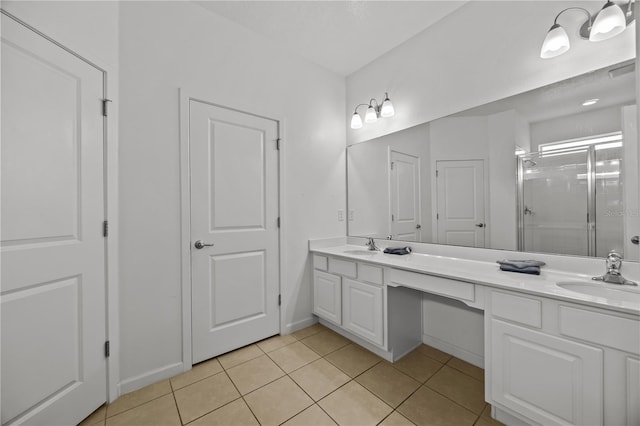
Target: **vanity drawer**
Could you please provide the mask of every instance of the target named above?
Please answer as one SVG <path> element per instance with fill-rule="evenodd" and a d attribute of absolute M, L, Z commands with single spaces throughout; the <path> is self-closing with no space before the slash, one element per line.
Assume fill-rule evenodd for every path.
<path fill-rule="evenodd" d="M 333 258 L 329 258 L 328 266 L 329 272 L 353 278 L 357 278 L 357 270 L 356 263 L 354 262 Z"/>
<path fill-rule="evenodd" d="M 430 275 L 417 273 L 395 269 L 391 269 L 391 284 L 403 286 L 431 293 L 468 301 L 475 301 L 475 288 L 474 284 L 454 280 Z"/>
<path fill-rule="evenodd" d="M 559 330 L 561 334 L 636 354 L 640 354 L 640 321 L 566 306 L 559 306 Z"/>
<path fill-rule="evenodd" d="M 537 328 L 542 328 L 542 305 L 540 300 L 527 297 L 519 296 L 493 291 L 491 294 L 491 311 L 493 316 Z"/>
<path fill-rule="evenodd" d="M 326 256 L 314 255 L 313 256 L 313 265 L 314 269 L 325 271 L 327 271 L 328 267 L 328 259 Z"/>
<path fill-rule="evenodd" d="M 358 266 L 358 279 L 369 283 L 381 285 L 383 284 L 383 270 L 381 267 L 360 263 Z"/>

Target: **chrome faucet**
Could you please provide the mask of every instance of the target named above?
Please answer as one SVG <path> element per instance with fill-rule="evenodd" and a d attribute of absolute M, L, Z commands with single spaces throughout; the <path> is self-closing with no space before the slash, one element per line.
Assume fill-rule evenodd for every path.
<path fill-rule="evenodd" d="M 591 278 L 594 280 L 602 281 L 606 283 L 637 286 L 638 284 L 632 281 L 626 279 L 621 275 L 620 271 L 622 264 L 622 256 L 613 250 L 609 252 L 609 253 L 606 259 L 606 263 L 607 271 L 604 275 Z"/>
<path fill-rule="evenodd" d="M 373 237 L 369 237 L 367 243 L 364 245 L 368 246 L 370 251 L 378 251 L 380 250 L 376 245 Z"/>

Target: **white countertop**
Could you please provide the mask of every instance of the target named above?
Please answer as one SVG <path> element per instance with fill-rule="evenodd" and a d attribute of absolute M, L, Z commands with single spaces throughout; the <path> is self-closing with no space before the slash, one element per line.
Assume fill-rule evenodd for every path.
<path fill-rule="evenodd" d="M 631 314 L 640 315 L 640 303 L 607 299 L 603 297 L 589 295 L 568 290 L 555 284 L 564 281 L 580 281 L 588 283 L 599 283 L 591 280 L 591 275 L 571 273 L 550 269 L 546 266 L 542 267 L 540 275 L 533 275 L 501 271 L 498 264 L 494 262 L 481 261 L 419 253 L 412 253 L 408 255 L 396 255 L 386 254 L 380 251 L 376 251 L 364 255 L 365 247 L 358 245 L 339 245 L 331 247 L 313 247 L 309 250 L 315 253 L 341 257 L 343 258 L 432 275 L 478 284 L 558 299 Z M 616 289 L 640 293 L 640 287 L 616 286 Z"/>

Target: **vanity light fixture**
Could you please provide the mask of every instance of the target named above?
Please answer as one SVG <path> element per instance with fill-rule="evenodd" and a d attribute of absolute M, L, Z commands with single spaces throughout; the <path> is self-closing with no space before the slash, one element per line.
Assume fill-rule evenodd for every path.
<path fill-rule="evenodd" d="M 633 0 L 627 0 L 627 4 L 622 7 L 611 0 L 608 0 L 601 10 L 592 16 L 586 9 L 579 7 L 569 7 L 559 12 L 556 16 L 553 23 L 546 36 L 542 45 L 540 53 L 540 57 L 544 59 L 556 57 L 568 51 L 570 47 L 570 42 L 566 31 L 561 25 L 557 23 L 559 17 L 565 12 L 571 10 L 579 10 L 583 12 L 587 15 L 587 19 L 580 28 L 579 33 L 581 38 L 594 42 L 606 40 L 619 34 L 625 30 L 635 19 L 634 14 Z"/>
<path fill-rule="evenodd" d="M 350 126 L 353 129 L 358 129 L 362 128 L 363 124 L 362 118 L 357 111 L 360 106 L 367 106 L 364 121 L 366 123 L 372 123 L 377 121 L 379 117 L 385 118 L 392 117 L 395 113 L 394 107 L 389 98 L 387 92 L 385 92 L 385 97 L 381 105 L 379 104 L 375 98 L 371 98 L 369 104 L 360 104 L 355 107 Z"/>

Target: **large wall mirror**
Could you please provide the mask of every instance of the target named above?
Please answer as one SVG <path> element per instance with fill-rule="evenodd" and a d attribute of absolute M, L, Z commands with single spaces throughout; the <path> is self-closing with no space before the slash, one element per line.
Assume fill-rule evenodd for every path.
<path fill-rule="evenodd" d="M 637 118 L 635 92 L 635 60 L 611 66 L 365 142 L 347 147 L 348 187 L 348 235 L 443 244 L 585 256 L 604 256 L 614 248 L 628 259 L 638 261 L 638 247 L 633 241 L 640 231 Z"/>

